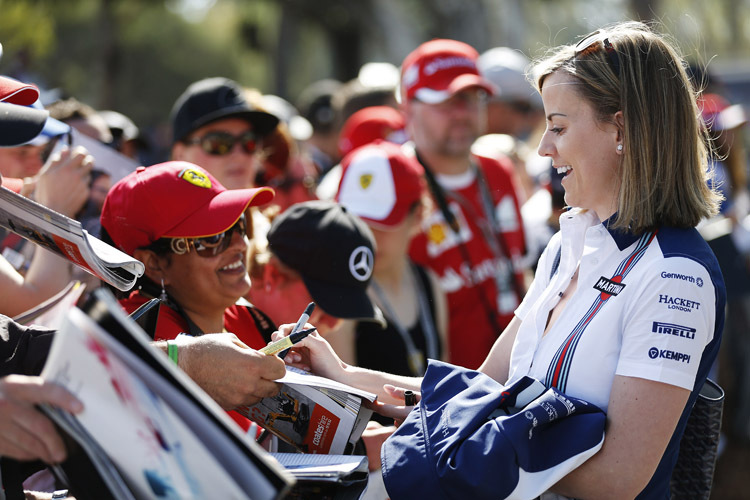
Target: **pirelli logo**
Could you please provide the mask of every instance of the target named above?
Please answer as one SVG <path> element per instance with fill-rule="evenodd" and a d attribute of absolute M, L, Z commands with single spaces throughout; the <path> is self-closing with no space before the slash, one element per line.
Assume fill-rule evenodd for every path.
<path fill-rule="evenodd" d="M 675 324 L 659 322 L 653 322 L 652 328 L 652 332 L 667 335 L 672 335 L 685 338 L 691 340 L 695 338 L 696 330 L 695 328 Z"/>
<path fill-rule="evenodd" d="M 601 276 L 593 287 L 595 289 L 602 292 L 602 299 L 605 300 L 611 296 L 616 296 L 623 290 L 626 285 L 620 282 L 623 277 L 618 275 L 611 279 Z"/>

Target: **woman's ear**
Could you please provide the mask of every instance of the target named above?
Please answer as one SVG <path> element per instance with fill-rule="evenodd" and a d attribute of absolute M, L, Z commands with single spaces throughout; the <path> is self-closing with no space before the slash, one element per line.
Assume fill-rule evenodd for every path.
<path fill-rule="evenodd" d="M 625 127 L 623 114 L 622 111 L 617 111 L 614 115 L 614 122 L 617 128 L 617 141 L 622 142 L 624 138 L 624 131 Z"/>
<path fill-rule="evenodd" d="M 165 284 L 167 284 L 167 280 L 165 270 L 167 259 L 158 255 L 151 250 L 141 249 L 136 249 L 134 252 L 134 257 L 143 263 L 145 267 L 144 274 L 149 278 L 156 283 L 160 283 L 163 278 Z"/>
<path fill-rule="evenodd" d="M 263 281 L 266 292 L 270 292 L 271 290 L 276 289 L 282 284 L 285 279 L 285 277 L 274 261 L 273 256 L 265 265 L 263 271 Z"/>

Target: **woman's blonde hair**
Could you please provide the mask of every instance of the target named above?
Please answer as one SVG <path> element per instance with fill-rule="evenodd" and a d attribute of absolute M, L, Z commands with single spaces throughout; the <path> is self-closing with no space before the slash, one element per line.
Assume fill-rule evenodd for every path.
<path fill-rule="evenodd" d="M 702 218 L 716 214 L 721 196 L 708 186 L 708 141 L 697 104 L 697 94 L 686 72 L 684 60 L 664 36 L 654 33 L 646 24 L 626 21 L 601 30 L 590 47 L 563 46 L 535 65 L 533 72 L 537 89 L 541 92 L 545 79 L 554 72 L 563 71 L 581 83 L 572 87 L 594 107 L 601 121 L 613 122 L 616 111 L 622 111 L 623 119 L 622 134 L 624 149 L 622 157 L 619 197 L 616 217 L 609 227 L 627 229 L 636 234 L 663 225 L 678 227 L 695 227 Z M 615 52 L 611 54 L 604 45 L 605 37 Z"/>

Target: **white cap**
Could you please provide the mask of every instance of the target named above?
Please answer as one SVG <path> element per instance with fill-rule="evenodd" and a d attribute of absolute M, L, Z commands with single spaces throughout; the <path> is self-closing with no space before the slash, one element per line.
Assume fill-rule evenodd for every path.
<path fill-rule="evenodd" d="M 519 51 L 506 47 L 498 47 L 488 50 L 480 55 L 477 62 L 478 69 L 483 76 L 500 90 L 495 94 L 494 99 L 505 101 L 520 101 L 527 102 L 538 109 L 543 109 L 541 97 L 526 78 L 526 72 L 530 64 L 530 60 Z"/>

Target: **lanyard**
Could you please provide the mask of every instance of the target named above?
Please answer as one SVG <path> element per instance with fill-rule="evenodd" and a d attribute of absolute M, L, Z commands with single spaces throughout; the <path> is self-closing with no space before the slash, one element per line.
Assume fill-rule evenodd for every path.
<path fill-rule="evenodd" d="M 471 257 L 465 244 L 460 236 L 460 228 L 457 220 L 452 211 L 448 207 L 445 191 L 437 181 L 431 169 L 424 160 L 420 157 L 419 153 L 415 151 L 416 157 L 419 162 L 423 166 L 428 187 L 442 214 L 444 219 L 454 232 L 457 238 L 459 252 L 464 263 L 471 269 L 472 265 Z M 480 287 L 474 287 L 478 294 L 478 298 L 484 309 L 489 323 L 495 332 L 499 335 L 503 331 L 497 319 L 498 305 L 493 306 L 483 292 Z"/>
<path fill-rule="evenodd" d="M 392 325 L 402 339 L 406 348 L 408 364 L 413 376 L 422 376 L 425 371 L 425 355 L 417 349 L 411 336 L 407 330 L 399 320 L 390 302 L 377 282 L 373 278 L 371 285 L 378 299 L 388 318 L 388 322 Z M 410 263 L 409 271 L 415 290 L 418 301 L 418 315 L 421 328 L 425 338 L 426 358 L 438 358 L 438 340 L 435 326 L 432 318 L 426 293 L 414 266 Z"/>

